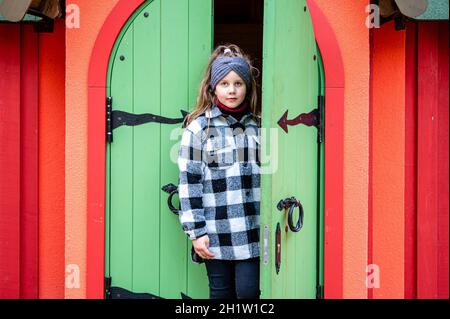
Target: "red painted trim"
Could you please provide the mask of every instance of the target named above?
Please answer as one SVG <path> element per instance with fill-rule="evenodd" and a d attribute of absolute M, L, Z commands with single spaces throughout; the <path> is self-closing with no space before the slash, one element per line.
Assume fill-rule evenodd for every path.
<path fill-rule="evenodd" d="M 343 174 L 344 170 L 343 163 L 344 146 L 343 133 L 344 123 L 343 119 L 344 109 L 344 68 L 339 45 L 334 32 L 326 18 L 314 0 L 307 0 L 307 4 L 311 14 L 316 39 L 324 61 L 325 79 L 325 173 L 324 238 L 324 282 L 325 298 L 343 298 L 343 184 Z"/>
<path fill-rule="evenodd" d="M 326 76 L 326 82 L 325 84 L 327 88 L 339 88 L 343 89 L 345 80 L 344 69 L 340 48 L 334 31 L 322 11 L 314 0 L 307 0 L 307 5 L 311 15 L 315 37 L 323 57 L 325 70 Z M 327 61 L 324 56 L 329 56 Z M 331 101 L 327 102 L 331 104 Z"/>
<path fill-rule="evenodd" d="M 38 35 L 33 29 L 33 25 L 22 25 L 21 50 L 21 83 L 20 140 L 20 155 L 21 153 L 20 182 L 21 187 L 20 194 L 20 298 L 38 298 L 38 170 L 38 62 Z"/>
<path fill-rule="evenodd" d="M 109 58 L 117 37 L 121 29 L 132 14 L 143 2 L 142 0 L 121 0 L 116 5 L 106 20 L 99 33 L 92 52 L 89 68 L 88 79 L 88 185 L 87 240 L 87 272 L 86 276 L 87 286 L 86 292 L 87 298 L 103 298 L 103 288 L 105 249 L 105 113 L 106 81 Z"/>
<path fill-rule="evenodd" d="M 20 77 L 20 26 L 15 24 L 5 25 L 0 24 L 0 37 L 1 41 L 0 58 L 0 90 L 2 97 L 0 101 L 0 140 L 2 144 L 0 148 L 0 274 L 0 298 L 20 298 L 20 155 Z"/>
<path fill-rule="evenodd" d="M 417 188 L 417 121 L 417 25 L 412 23 L 408 25 L 406 32 L 406 59 L 405 104 L 405 185 L 405 273 L 404 281 L 405 291 L 404 295 L 406 299 L 415 299 L 417 296 L 417 254 L 416 256 L 417 244 L 416 238 L 417 230 L 417 225 L 416 221 L 417 217 Z"/>
<path fill-rule="evenodd" d="M 418 205 L 418 235 L 417 294 L 418 298 L 437 298 L 438 294 L 438 209 L 439 194 L 438 189 L 438 159 L 437 155 L 438 143 L 438 95 L 439 91 L 438 74 L 438 29 L 436 23 L 419 23 L 418 46 L 418 133 Z"/>
<path fill-rule="evenodd" d="M 443 21 L 438 23 L 438 85 L 439 89 L 438 96 L 438 148 L 437 152 L 438 168 L 438 238 L 438 298 L 449 299 L 449 195 L 449 151 L 448 147 L 449 143 L 449 49 L 448 29 L 449 25 L 448 21 Z"/>

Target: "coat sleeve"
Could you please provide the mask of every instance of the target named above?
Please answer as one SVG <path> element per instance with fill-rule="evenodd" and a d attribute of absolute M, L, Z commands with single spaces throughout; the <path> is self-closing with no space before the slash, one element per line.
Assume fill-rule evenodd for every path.
<path fill-rule="evenodd" d="M 179 219 L 184 231 L 191 240 L 201 237 L 207 233 L 203 204 L 203 185 L 205 164 L 202 159 L 202 144 L 199 137 L 194 134 L 193 132 L 186 128 L 183 133 L 178 156 L 179 176 L 179 183 L 178 190 L 181 209 L 179 213 Z"/>

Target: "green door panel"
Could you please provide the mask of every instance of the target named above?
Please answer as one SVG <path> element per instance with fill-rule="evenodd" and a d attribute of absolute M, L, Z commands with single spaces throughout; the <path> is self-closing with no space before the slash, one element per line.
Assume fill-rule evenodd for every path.
<path fill-rule="evenodd" d="M 111 278 L 111 286 L 124 288 L 135 293 L 149 293 L 165 298 L 180 298 L 180 292 L 194 298 L 206 298 L 208 294 L 207 278 L 204 266 L 192 263 L 190 259 L 190 242 L 182 231 L 177 216 L 171 213 L 167 205 L 167 194 L 161 191 L 161 187 L 169 183 L 178 184 L 178 169 L 176 161 L 171 160 L 170 153 L 177 142 L 171 135 L 174 129 L 180 130 L 181 124 L 170 124 L 151 122 L 136 126 L 121 126 L 113 130 L 114 141 L 107 145 L 107 160 L 106 251 L 105 276 Z M 198 84 L 201 80 L 204 64 L 211 52 L 212 40 L 212 2 L 203 0 L 154 0 L 145 2 L 133 15 L 121 31 L 111 55 L 109 66 L 107 95 L 112 97 L 112 109 L 137 114 L 149 113 L 170 118 L 181 118 L 181 109 L 190 112 L 195 102 Z"/>
<path fill-rule="evenodd" d="M 320 146 L 317 142 L 317 129 L 313 126 L 307 126 L 302 124 L 288 125 L 286 133 L 277 123 L 288 110 L 287 120 L 291 120 L 303 113 L 308 113 L 317 108 L 320 82 L 319 75 L 318 54 L 310 14 L 305 1 L 295 0 L 265 0 L 264 15 L 262 106 L 262 127 L 267 133 L 263 141 L 262 152 L 277 157 L 277 169 L 272 174 L 264 173 L 263 167 L 267 167 L 269 163 L 263 163 L 261 173 L 261 229 L 267 228 L 268 236 L 265 241 L 265 232 L 261 230 L 262 256 L 267 248 L 268 259 L 261 262 L 261 289 L 263 298 L 315 298 L 319 278 L 320 262 L 319 254 L 320 238 L 319 226 L 320 222 Z M 276 207 L 279 201 L 293 196 L 302 204 L 304 212 L 303 228 L 294 234 L 287 226 L 287 214 Z M 279 273 L 275 270 L 275 233 L 278 222 L 281 227 L 281 261 Z M 294 214 L 294 222 L 298 217 L 298 208 Z M 274 128 L 270 133 L 268 128 Z"/>

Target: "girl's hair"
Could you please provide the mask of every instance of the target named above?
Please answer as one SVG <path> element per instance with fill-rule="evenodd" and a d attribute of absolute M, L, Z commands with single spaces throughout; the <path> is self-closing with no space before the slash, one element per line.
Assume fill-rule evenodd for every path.
<path fill-rule="evenodd" d="M 216 58 L 223 57 L 240 57 L 246 60 L 250 68 L 251 88 L 247 88 L 246 99 L 248 99 L 250 104 L 250 110 L 257 116 L 257 99 L 256 82 L 255 78 L 259 76 L 259 72 L 256 68 L 252 66 L 250 58 L 236 45 L 232 44 L 228 44 L 226 45 L 221 45 L 217 46 L 210 56 L 205 73 L 200 85 L 195 108 L 191 113 L 187 115 L 183 123 L 183 127 L 187 126 L 201 114 L 211 107 L 214 96 L 214 88 L 210 89 L 209 86 L 211 78 L 211 67 Z M 208 130 L 209 132 L 210 119 L 208 117 Z M 227 49 L 231 50 L 225 53 L 223 53 Z"/>

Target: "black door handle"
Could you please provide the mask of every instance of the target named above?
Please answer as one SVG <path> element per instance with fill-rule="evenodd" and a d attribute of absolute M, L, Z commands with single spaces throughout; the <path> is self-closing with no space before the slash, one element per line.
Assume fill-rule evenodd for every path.
<path fill-rule="evenodd" d="M 283 200 L 280 200 L 278 204 L 277 205 L 277 209 L 281 211 L 282 210 L 288 208 L 289 208 L 288 215 L 288 225 L 291 231 L 294 232 L 299 232 L 303 226 L 303 222 L 304 214 L 303 208 L 300 202 L 293 196 L 291 198 L 287 198 Z M 295 226 L 294 227 L 293 216 L 294 210 L 297 206 L 299 209 L 299 217 Z"/>
<path fill-rule="evenodd" d="M 177 210 L 173 205 L 172 203 L 172 199 L 175 193 L 178 193 L 178 187 L 171 183 L 168 184 L 163 186 L 162 187 L 161 189 L 165 192 L 169 194 L 169 196 L 167 202 L 169 209 L 176 215 L 178 215 L 181 208 L 180 206 Z"/>

